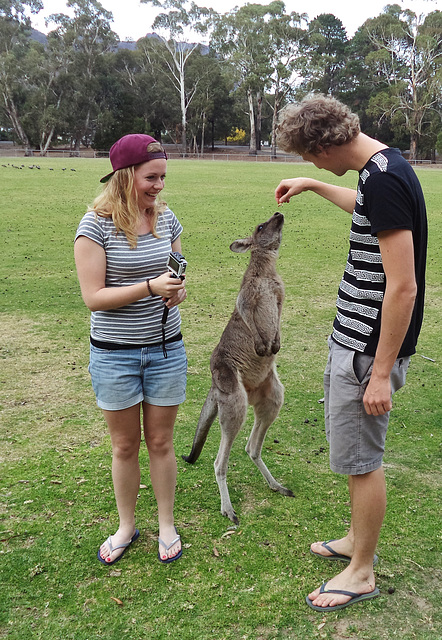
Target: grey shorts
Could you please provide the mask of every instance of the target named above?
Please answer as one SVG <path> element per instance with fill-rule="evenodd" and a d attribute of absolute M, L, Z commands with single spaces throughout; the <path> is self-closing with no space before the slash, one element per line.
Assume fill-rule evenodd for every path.
<path fill-rule="evenodd" d="M 389 418 L 389 413 L 379 416 L 367 415 L 363 403 L 363 397 L 371 374 L 374 358 L 342 347 L 329 338 L 329 356 L 324 375 L 324 404 L 326 436 L 330 446 L 330 467 L 334 472 L 349 475 L 358 475 L 368 473 L 381 467 Z M 404 385 L 410 357 L 396 359 L 390 378 L 393 394 Z"/>

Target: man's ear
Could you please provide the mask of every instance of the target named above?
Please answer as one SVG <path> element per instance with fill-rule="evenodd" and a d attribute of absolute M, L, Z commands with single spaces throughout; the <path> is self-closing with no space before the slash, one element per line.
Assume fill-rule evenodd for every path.
<path fill-rule="evenodd" d="M 252 237 L 248 237 L 248 238 L 236 240 L 230 245 L 230 249 L 234 252 L 239 253 L 243 253 L 247 252 L 250 248 L 252 244 Z"/>
<path fill-rule="evenodd" d="M 330 155 L 330 153 L 331 147 L 326 147 L 324 148 L 320 147 L 318 152 L 316 155 L 319 157 L 327 157 L 327 159 Z"/>

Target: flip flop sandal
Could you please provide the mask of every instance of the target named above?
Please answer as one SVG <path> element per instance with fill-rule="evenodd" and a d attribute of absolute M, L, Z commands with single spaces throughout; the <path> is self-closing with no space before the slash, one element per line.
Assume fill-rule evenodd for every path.
<path fill-rule="evenodd" d="M 100 548 L 98 549 L 97 556 L 100 562 L 106 566 L 110 566 L 112 565 L 122 558 L 125 553 L 132 543 L 136 541 L 140 534 L 138 529 L 136 529 L 134 535 L 128 543 L 124 543 L 117 546 L 113 547 L 111 540 L 111 536 L 108 537 L 107 541 L 106 541 L 109 547 L 110 551 L 110 555 L 116 550 L 121 548 L 125 549 L 118 557 L 113 560 L 109 562 L 102 558 L 100 554 Z"/>
<path fill-rule="evenodd" d="M 334 539 L 323 542 L 321 546 L 325 548 L 332 555 L 326 556 L 314 551 L 310 548 L 310 552 L 314 555 L 327 560 L 340 560 L 344 562 L 350 563 L 351 559 L 349 556 L 342 554 L 337 553 L 333 548 L 329 546 L 329 543 L 334 541 L 337 539 Z M 379 558 L 375 553 L 373 560 L 373 566 L 377 565 Z"/>
<path fill-rule="evenodd" d="M 179 552 L 174 556 L 169 558 L 169 557 L 165 559 L 161 558 L 160 552 L 158 552 L 158 558 L 161 563 L 170 563 L 178 559 L 182 556 L 182 547 Z M 158 538 L 159 544 L 165 548 L 166 552 L 176 544 L 181 538 L 178 534 L 172 541 L 169 545 L 166 545 L 164 541 L 160 538 Z"/>
<path fill-rule="evenodd" d="M 327 583 L 323 583 L 320 588 L 320 593 L 326 593 L 350 596 L 351 598 L 348 602 L 340 605 L 321 607 L 322 606 L 313 605 L 311 600 L 306 595 L 306 602 L 310 608 L 320 612 L 328 612 L 343 609 L 358 602 L 375 598 L 381 594 L 377 586 L 372 592 L 361 594 L 356 593 L 343 590 L 326 590 Z"/>

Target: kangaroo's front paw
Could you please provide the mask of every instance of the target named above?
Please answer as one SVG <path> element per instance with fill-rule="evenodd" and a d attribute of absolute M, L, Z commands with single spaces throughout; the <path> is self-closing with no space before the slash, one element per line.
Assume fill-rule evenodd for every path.
<path fill-rule="evenodd" d="M 256 343 L 255 341 L 255 351 L 258 356 L 263 357 L 269 355 L 269 349 L 267 345 L 261 342 L 262 343 Z"/>
<path fill-rule="evenodd" d="M 279 352 L 280 348 L 280 339 L 278 338 L 272 343 L 272 347 L 271 350 L 273 354 L 275 354 Z"/>

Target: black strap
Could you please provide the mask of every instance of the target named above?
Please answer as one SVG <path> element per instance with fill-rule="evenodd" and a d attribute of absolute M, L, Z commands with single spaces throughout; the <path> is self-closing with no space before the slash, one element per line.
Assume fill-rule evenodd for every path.
<path fill-rule="evenodd" d="M 116 350 L 131 349 L 146 348 L 163 345 L 170 343 L 182 340 L 182 335 L 181 332 L 168 339 L 164 339 L 160 342 L 152 343 L 135 344 L 121 343 L 116 343 L 100 341 L 94 339 L 91 335 L 90 340 L 91 344 L 98 348 L 109 350 Z M 164 327 L 162 327 L 162 331 L 164 332 Z"/>
<path fill-rule="evenodd" d="M 165 335 L 165 326 L 166 324 L 169 311 L 169 309 L 165 304 L 161 322 L 162 332 L 162 340 L 163 352 L 164 358 L 167 358 L 166 342 Z"/>

